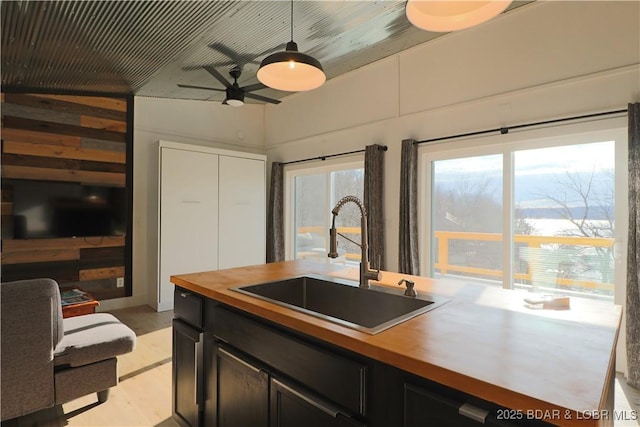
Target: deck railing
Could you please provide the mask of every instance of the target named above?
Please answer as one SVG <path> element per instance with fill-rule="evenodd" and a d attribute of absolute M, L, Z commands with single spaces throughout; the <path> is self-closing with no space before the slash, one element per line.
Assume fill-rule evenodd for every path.
<path fill-rule="evenodd" d="M 563 262 L 562 257 L 553 257 L 554 249 L 548 249 L 551 261 L 544 261 L 542 252 L 536 251 L 546 247 L 555 247 L 557 253 L 561 247 L 581 247 L 612 248 L 615 240 L 611 238 L 598 238 L 563 236 L 544 236 L 516 234 L 514 242 L 518 247 L 520 253 L 527 253 L 528 259 L 521 258 L 528 263 L 526 270 L 514 273 L 514 278 L 521 283 L 533 283 L 535 273 L 533 266 L 538 268 L 542 265 L 560 270 L 559 264 Z M 502 234 L 496 233 L 484 233 L 436 231 L 435 236 L 437 243 L 437 258 L 434 266 L 436 271 L 443 275 L 452 272 L 488 278 L 502 278 L 504 272 L 499 268 L 487 268 L 456 264 L 449 261 L 451 241 L 493 242 L 502 243 Z M 614 285 L 610 283 L 602 283 L 590 280 L 582 280 L 563 277 L 560 273 L 554 277 L 555 285 L 561 287 L 572 286 L 609 292 L 613 293 Z M 555 262 L 555 266 L 549 265 Z"/>
<path fill-rule="evenodd" d="M 480 278 L 497 280 L 502 278 L 503 272 L 501 268 L 493 268 L 485 266 L 472 266 L 468 263 L 458 264 L 450 260 L 452 242 L 474 243 L 481 244 L 488 242 L 502 243 L 503 234 L 495 233 L 436 231 L 435 236 L 437 247 L 436 261 L 434 267 L 435 271 L 443 275 L 454 273 Z M 516 257 L 525 258 L 520 255 L 525 253 L 528 255 L 527 264 L 524 271 L 514 272 L 514 279 L 519 283 L 532 283 L 535 279 L 535 272 L 533 266 L 540 266 L 543 255 L 536 251 L 545 248 L 577 247 L 612 248 L 615 240 L 611 238 L 598 238 L 563 236 L 544 236 L 515 234 L 515 244 L 519 248 Z M 557 274 L 553 277 L 554 285 L 558 287 L 575 287 L 607 292 L 613 294 L 614 285 L 610 283 L 602 283 L 597 281 L 569 278 Z M 325 231 L 323 227 L 314 226 L 310 227 L 298 227 L 298 233 L 321 234 Z M 338 233 L 360 235 L 360 227 L 337 227 Z M 346 253 L 344 258 L 348 261 L 359 261 L 361 257 L 360 253 Z M 555 268 L 560 269 L 558 265 L 562 261 L 557 258 Z M 554 249 L 547 249 L 552 254 Z"/>

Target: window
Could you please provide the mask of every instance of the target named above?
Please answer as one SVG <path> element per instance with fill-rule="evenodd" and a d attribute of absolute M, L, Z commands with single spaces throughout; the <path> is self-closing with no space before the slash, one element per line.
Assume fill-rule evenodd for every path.
<path fill-rule="evenodd" d="M 336 260 L 328 259 L 328 232 L 331 225 L 332 216 L 331 211 L 337 202 L 344 196 L 353 195 L 363 200 L 364 170 L 362 161 L 343 164 L 324 165 L 320 167 L 290 170 L 286 172 L 287 209 L 285 219 L 287 259 L 308 259 L 320 262 L 333 262 L 348 263 L 360 261 L 360 250 L 358 245 L 338 237 L 338 251 L 340 255 Z M 356 242 L 360 242 L 360 212 L 355 204 L 347 204 L 341 210 L 336 220 L 338 231 Z"/>
<path fill-rule="evenodd" d="M 583 128 L 603 127 L 603 123 L 568 126 L 564 135 L 539 137 L 552 131 L 563 132 L 558 128 L 507 135 L 512 140 L 496 144 L 496 138 L 476 139 L 471 148 L 467 142 L 431 146 L 422 158 L 424 191 L 421 209 L 423 221 L 422 262 L 427 276 L 469 280 L 509 288 L 525 289 L 547 294 L 555 293 L 611 301 L 621 294 L 613 284 L 619 283 L 624 287 L 625 259 L 620 250 L 626 240 L 627 193 L 626 140 L 624 129 L 587 130 Z"/>

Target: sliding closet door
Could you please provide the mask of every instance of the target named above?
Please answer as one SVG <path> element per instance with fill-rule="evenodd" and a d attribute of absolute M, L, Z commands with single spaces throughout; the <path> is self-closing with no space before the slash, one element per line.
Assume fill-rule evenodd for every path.
<path fill-rule="evenodd" d="M 190 273 L 218 269 L 218 155 L 195 151 L 160 147 L 160 171 L 159 266 L 157 311 L 173 309 L 173 285 L 169 280 L 171 275 Z"/>
<path fill-rule="evenodd" d="M 219 174 L 219 222 L 220 226 L 219 237 L 219 268 L 224 269 L 265 263 L 265 214 L 266 210 L 265 183 L 265 161 L 261 159 L 254 159 L 226 156 L 221 155 Z"/>

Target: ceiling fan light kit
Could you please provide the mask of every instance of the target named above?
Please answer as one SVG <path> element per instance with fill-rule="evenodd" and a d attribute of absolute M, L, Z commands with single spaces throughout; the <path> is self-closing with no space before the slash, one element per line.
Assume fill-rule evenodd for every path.
<path fill-rule="evenodd" d="M 291 41 L 286 44 L 285 51 L 277 52 L 266 57 L 261 63 L 257 73 L 258 80 L 263 84 L 274 89 L 293 92 L 302 91 L 306 91 L 318 88 L 327 80 L 321 64 L 318 60 L 309 55 L 299 52 L 297 45 L 293 40 L 293 0 L 291 0 Z"/>
<path fill-rule="evenodd" d="M 203 69 L 225 86 L 225 89 L 209 87 L 180 84 L 176 86 L 184 88 L 225 92 L 225 98 L 221 104 L 237 107 L 244 105 L 244 101 L 245 97 L 264 102 L 278 104 L 282 101 L 252 93 L 252 91 L 260 90 L 266 88 L 265 84 L 259 83 L 240 87 L 236 80 L 241 76 L 242 70 L 240 66 L 236 65 L 228 72 L 233 79 L 233 83 L 231 83 L 224 78 L 221 73 L 211 66 L 202 66 Z"/>
<path fill-rule="evenodd" d="M 244 105 L 244 92 L 239 88 L 231 87 L 226 88 L 226 98 L 222 103 L 235 107 L 239 107 Z"/>
<path fill-rule="evenodd" d="M 465 29 L 485 22 L 493 18 L 501 13 L 511 4 L 512 0 L 408 0 L 406 6 L 405 12 L 408 19 L 413 25 L 423 30 L 438 32 L 447 32 Z"/>

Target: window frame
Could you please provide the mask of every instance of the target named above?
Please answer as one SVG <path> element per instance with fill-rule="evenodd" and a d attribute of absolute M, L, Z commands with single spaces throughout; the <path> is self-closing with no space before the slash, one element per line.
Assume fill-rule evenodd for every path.
<path fill-rule="evenodd" d="M 626 261 L 628 233 L 628 166 L 627 121 L 626 116 L 599 120 L 553 126 L 537 129 L 524 130 L 507 134 L 473 138 L 450 142 L 420 146 L 418 150 L 419 159 L 418 166 L 419 186 L 418 223 L 421 276 L 431 277 L 433 271 L 434 255 L 430 253 L 433 239 L 431 229 L 433 161 L 496 154 L 503 154 L 503 234 L 511 236 L 508 242 L 504 242 L 502 288 L 513 289 L 513 268 L 512 263 L 514 247 L 513 240 L 513 184 L 514 152 L 523 150 L 600 142 L 604 140 L 615 140 L 615 231 L 614 240 L 615 282 L 614 303 L 624 306 L 626 291 Z"/>
<path fill-rule="evenodd" d="M 364 169 L 364 155 L 347 156 L 336 159 L 325 160 L 320 162 L 290 165 L 285 165 L 284 176 L 285 177 L 284 190 L 285 201 L 284 218 L 285 260 L 294 260 L 295 238 L 296 234 L 293 229 L 295 225 L 295 213 L 296 209 L 295 200 L 295 179 L 300 176 L 321 174 L 323 173 L 327 175 L 327 190 L 325 194 L 325 206 L 331 205 L 331 192 L 333 187 L 331 179 L 331 172 L 354 169 Z M 330 212 L 331 206 L 326 213 L 326 224 L 327 234 L 330 227 Z"/>

